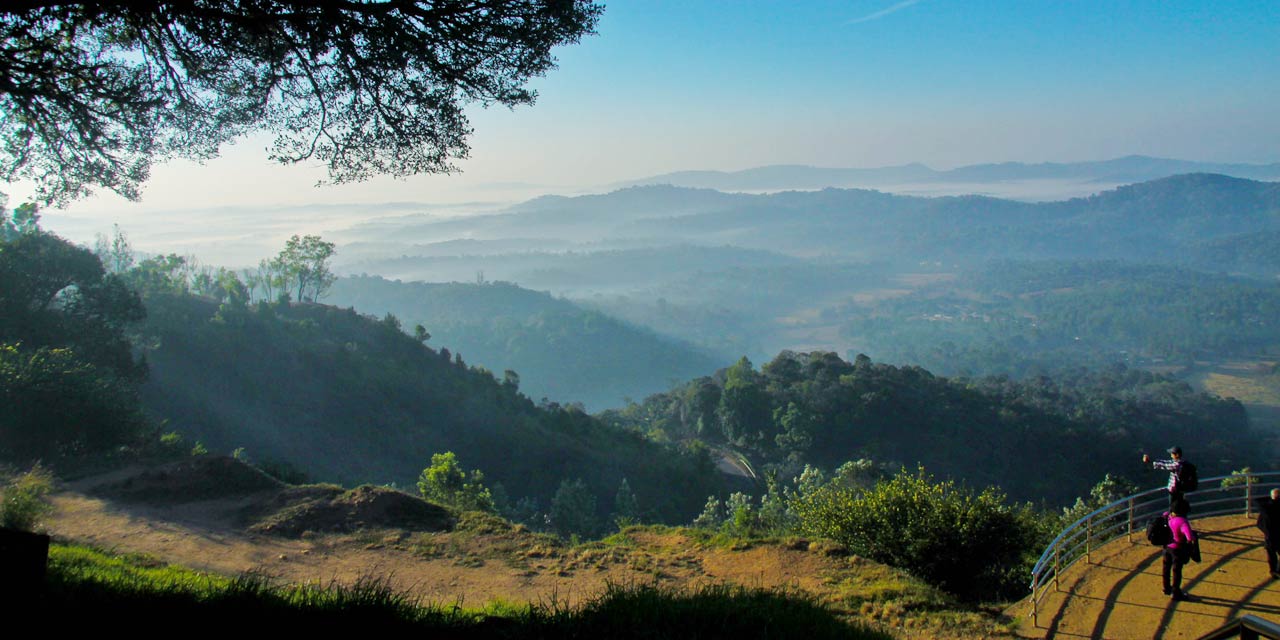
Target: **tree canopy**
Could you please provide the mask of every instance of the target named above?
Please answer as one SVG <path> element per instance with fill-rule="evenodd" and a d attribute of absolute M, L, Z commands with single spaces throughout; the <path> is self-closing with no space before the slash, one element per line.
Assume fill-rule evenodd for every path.
<path fill-rule="evenodd" d="M 137 399 L 137 383 L 146 375 L 145 363 L 135 360 L 127 331 L 145 315 L 141 300 L 117 274 L 107 274 L 96 255 L 38 227 L 38 210 L 33 206 L 21 207 L 11 215 L 0 203 L 0 319 L 0 460 L 23 463 L 42 458 L 47 460 L 106 450 L 137 441 L 148 429 Z"/>
<path fill-rule="evenodd" d="M 39 229 L 34 208 L 13 217 L 20 221 L 22 230 L 5 239 L 0 238 L 0 343 L 22 343 L 28 348 L 71 348 L 82 359 L 127 378 L 141 378 L 145 373 L 145 366 L 134 360 L 126 328 L 144 318 L 145 313 L 141 300 L 118 275 L 106 274 L 98 257 L 87 249 L 76 246 L 56 235 Z M 7 221 L 6 212 L 0 206 L 0 228 Z"/>
<path fill-rule="evenodd" d="M 319 236 L 309 235 L 302 237 L 294 234 L 287 242 L 285 247 L 271 264 L 273 271 L 278 274 L 280 287 L 284 292 L 296 287 L 298 301 L 318 301 L 332 285 L 336 278 L 329 269 L 328 261 L 335 252 L 334 243 L 323 241 Z"/>
<path fill-rule="evenodd" d="M 452 160 L 467 156 L 470 127 L 462 106 L 469 104 L 531 105 L 537 95 L 525 83 L 554 67 L 553 47 L 574 42 L 592 32 L 604 7 L 586 0 L 385 1 L 215 0 L 152 2 L 9 2 L 0 14 L 0 179 L 35 181 L 37 199 L 63 204 L 100 186 L 135 200 L 153 161 L 177 157 L 205 159 L 215 156 L 223 143 L 258 130 L 276 134 L 270 157 L 284 163 L 312 160 L 326 163 L 332 182 L 361 180 L 376 174 L 407 175 L 453 171 Z"/>

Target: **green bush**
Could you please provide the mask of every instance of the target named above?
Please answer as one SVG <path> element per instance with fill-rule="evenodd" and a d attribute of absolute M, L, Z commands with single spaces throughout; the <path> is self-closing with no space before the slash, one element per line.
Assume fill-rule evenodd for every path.
<path fill-rule="evenodd" d="M 20 474 L 8 480 L 0 490 L 0 527 L 25 531 L 33 531 L 40 520 L 50 512 L 52 507 L 47 498 L 52 489 L 52 477 L 48 471 L 38 465 L 25 473 Z"/>
<path fill-rule="evenodd" d="M 563 480 L 552 501 L 548 510 L 549 523 L 553 531 L 562 537 L 567 538 L 574 536 L 592 536 L 596 534 L 598 527 L 596 516 L 596 497 L 582 479 L 576 478 L 572 480 Z"/>
<path fill-rule="evenodd" d="M 33 350 L 21 344 L 0 343 L 0 459 L 23 465 L 37 459 L 52 460 L 87 453 L 98 453 L 138 441 L 148 425 L 141 413 L 134 387 L 107 369 L 95 366 L 70 349 L 42 347 Z"/>
<path fill-rule="evenodd" d="M 922 467 L 913 474 L 905 470 L 865 491 L 832 482 L 793 498 L 791 505 L 806 535 L 829 538 L 847 546 L 856 553 L 911 572 L 934 585 L 969 600 L 997 599 L 1020 596 L 1033 554 L 1041 538 L 1036 516 L 1028 507 L 1014 508 L 1007 504 L 1004 495 L 994 487 L 977 492 L 951 481 L 935 483 Z"/>
<path fill-rule="evenodd" d="M 1220 486 L 1225 489 L 1230 487 L 1243 485 L 1260 482 L 1260 478 L 1256 476 L 1250 467 L 1246 466 L 1239 470 L 1232 470 L 1230 476 L 1223 479 Z"/>
<path fill-rule="evenodd" d="M 460 466 L 453 451 L 440 454 L 433 454 L 430 465 L 421 472 L 417 485 L 420 493 L 427 500 L 463 511 L 495 511 L 495 504 L 490 490 L 484 486 L 484 474 L 478 470 L 467 471 Z"/>

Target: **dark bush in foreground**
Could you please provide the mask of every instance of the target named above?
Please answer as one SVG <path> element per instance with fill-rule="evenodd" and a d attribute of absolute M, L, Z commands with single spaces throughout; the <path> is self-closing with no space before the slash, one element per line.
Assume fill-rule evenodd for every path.
<path fill-rule="evenodd" d="M 890 638 L 893 637 L 842 621 L 809 596 L 800 593 L 725 585 L 707 585 L 689 590 L 651 586 L 613 586 L 602 596 L 579 609 L 558 611 L 535 610 L 531 616 L 536 635 L 569 638 L 773 638 L 833 639 Z"/>

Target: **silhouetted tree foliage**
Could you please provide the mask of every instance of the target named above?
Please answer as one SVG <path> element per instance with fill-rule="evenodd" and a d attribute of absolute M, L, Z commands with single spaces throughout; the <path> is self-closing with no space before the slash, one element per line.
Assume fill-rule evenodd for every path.
<path fill-rule="evenodd" d="M 89 250 L 75 245 L 51 233 L 33 227 L 0 244 L 0 333 L 0 342 L 21 343 L 27 348 L 72 348 L 78 357 L 123 377 L 136 379 L 145 374 L 145 366 L 134 360 L 126 329 L 146 315 L 140 299 L 118 275 L 106 273 L 98 257 Z"/>
<path fill-rule="evenodd" d="M 43 200 L 63 203 L 100 186 L 135 200 L 153 161 L 173 157 L 210 158 L 224 142 L 257 130 L 277 134 L 270 156 L 282 162 L 316 160 L 326 164 L 333 182 L 360 180 L 374 174 L 406 175 L 454 170 L 451 160 L 467 156 L 470 128 L 462 107 L 469 103 L 514 105 L 531 104 L 536 95 L 525 83 L 555 67 L 552 49 L 591 33 L 604 8 L 583 0 L 484 0 L 477 2 L 306 2 L 298 0 L 201 0 L 193 2 L 8 2 L 0 13 L 0 175 L 6 180 L 33 179 Z"/>
<path fill-rule="evenodd" d="M 134 358 L 127 331 L 145 315 L 140 298 L 115 274 L 107 274 L 96 255 L 38 227 L 35 208 L 21 209 L 13 218 L 0 206 L 0 226 L 7 230 L 0 242 L 0 458 L 24 462 L 39 458 L 50 460 L 103 451 L 137 441 L 147 428 L 138 404 L 136 383 L 146 375 L 146 365 Z"/>

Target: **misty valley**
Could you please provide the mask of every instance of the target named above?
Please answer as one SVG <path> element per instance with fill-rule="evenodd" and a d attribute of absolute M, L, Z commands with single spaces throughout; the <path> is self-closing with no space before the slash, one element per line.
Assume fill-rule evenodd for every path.
<path fill-rule="evenodd" d="M 938 0 L 665 3 L 580 0 L 209 0 L 137 3 L 31 1 L 0 5 L 0 609 L 28 635 L 108 634 L 411 637 L 523 640 L 558 638 L 796 640 L 1280 638 L 1280 393 L 1280 15 L 1274 3 L 1134 0 L 1122 3 L 943 2 Z"/>
<path fill-rule="evenodd" d="M 355 226 L 333 237 L 294 236 L 277 256 L 240 270 L 203 264 L 195 257 L 135 254 L 124 229 L 88 250 L 41 229 L 34 207 L 8 213 L 0 271 L 4 288 L 5 452 L 14 464 L 42 459 L 63 473 L 133 460 L 229 455 L 285 482 L 387 485 L 459 511 L 489 512 L 526 531 L 587 541 L 640 524 L 682 525 L 737 536 L 811 535 L 842 540 L 858 553 L 899 566 L 961 601 L 1018 597 L 1028 563 L 1057 526 L 1134 488 L 1160 482 L 1134 461 L 1175 441 L 1191 447 L 1206 476 L 1274 468 L 1279 391 L 1280 191 L 1274 183 L 1195 173 L 1159 179 L 1069 201 L 1028 203 L 976 197 L 926 198 L 837 189 L 752 196 L 667 186 L 631 187 L 599 196 L 542 198 L 497 214 L 439 221 L 402 217 Z M 903 491 L 938 491 L 938 501 L 977 500 L 966 519 L 1010 537 L 1007 547 L 975 549 L 952 565 L 888 550 L 870 532 L 847 539 L 832 509 L 885 517 L 865 502 Z M 264 530 L 303 532 L 316 525 L 292 522 L 318 499 L 282 493 Z M 358 531 L 361 521 L 343 520 L 329 526 Z"/>

